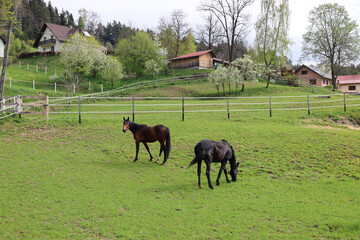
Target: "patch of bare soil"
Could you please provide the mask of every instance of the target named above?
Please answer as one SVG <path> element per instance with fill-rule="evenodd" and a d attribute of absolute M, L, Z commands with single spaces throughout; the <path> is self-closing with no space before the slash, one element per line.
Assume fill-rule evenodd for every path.
<path fill-rule="evenodd" d="M 326 120 L 317 119 L 313 119 L 305 120 L 304 122 L 310 124 L 308 125 L 310 128 L 323 129 L 332 129 L 347 128 L 353 130 L 360 130 L 360 125 L 353 122 L 343 117 L 339 118 L 341 119 L 332 119 L 330 118 Z"/>

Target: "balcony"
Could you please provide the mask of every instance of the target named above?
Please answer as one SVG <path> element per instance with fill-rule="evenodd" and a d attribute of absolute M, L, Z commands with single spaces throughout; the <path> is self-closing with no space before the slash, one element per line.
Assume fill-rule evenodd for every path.
<path fill-rule="evenodd" d="M 50 39 L 46 40 L 40 41 L 38 45 L 45 48 L 48 47 L 54 46 L 56 43 L 56 39 Z"/>

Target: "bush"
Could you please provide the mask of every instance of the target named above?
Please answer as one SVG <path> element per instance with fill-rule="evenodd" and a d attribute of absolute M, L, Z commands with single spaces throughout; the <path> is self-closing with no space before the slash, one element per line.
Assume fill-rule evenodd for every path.
<path fill-rule="evenodd" d="M 40 57 L 55 56 L 59 54 L 55 52 L 42 52 L 36 51 L 38 52 L 24 52 L 20 54 L 18 58 L 21 59 L 31 58 L 36 57 Z"/>

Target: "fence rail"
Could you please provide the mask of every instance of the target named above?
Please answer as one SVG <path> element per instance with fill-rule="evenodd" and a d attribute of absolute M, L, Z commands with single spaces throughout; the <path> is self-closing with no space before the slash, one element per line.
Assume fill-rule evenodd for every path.
<path fill-rule="evenodd" d="M 17 96 L 4 99 L 1 105 L 1 113 L 6 115 L 0 115 L 0 119 L 17 114 L 21 117 L 21 114 L 38 114 L 45 115 L 48 122 L 51 114 L 78 114 L 79 118 L 79 123 L 81 123 L 81 115 L 86 114 L 131 114 L 134 121 L 136 114 L 169 113 L 181 113 L 183 122 L 185 118 L 185 114 L 190 113 L 216 113 L 225 112 L 230 119 L 231 113 L 244 112 L 253 112 L 268 111 L 271 118 L 275 111 L 307 111 L 309 115 L 313 110 L 322 109 L 342 108 L 345 113 L 349 107 L 360 107 L 360 95 L 348 94 L 333 94 L 329 95 L 281 96 L 257 97 L 113 97 L 91 96 L 83 96 L 63 98 L 43 96 Z M 33 102 L 29 101 L 30 99 L 38 101 Z M 26 99 L 26 103 L 22 101 Z"/>

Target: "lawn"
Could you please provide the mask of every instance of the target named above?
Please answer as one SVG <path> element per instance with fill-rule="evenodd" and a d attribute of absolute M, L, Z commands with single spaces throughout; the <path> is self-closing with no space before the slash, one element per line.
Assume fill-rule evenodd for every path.
<path fill-rule="evenodd" d="M 353 130 L 335 123 L 325 123 L 317 118 L 282 111 L 270 119 L 266 112 L 235 115 L 229 120 L 222 114 L 188 114 L 184 122 L 175 114 L 144 114 L 136 117 L 137 122 L 153 125 L 160 123 L 171 128 L 172 148 L 168 162 L 163 166 L 150 162 L 144 146 L 140 146 L 139 162 L 133 163 L 135 146 L 131 132 L 123 133 L 121 127 L 122 115 L 87 115 L 82 124 L 78 124 L 74 115 L 55 115 L 48 124 L 40 117 L 11 118 L 1 122 L 0 142 L 1 146 L 0 232 L 3 239 L 211 239 L 311 239 L 356 239 L 360 237 L 359 202 L 360 157 L 358 147 L 360 143 L 359 130 Z M 234 147 L 240 166 L 238 181 L 228 184 L 222 176 L 220 186 L 215 185 L 215 191 L 207 187 L 204 167 L 202 176 L 203 190 L 197 187 L 196 167 L 187 167 L 194 156 L 193 148 L 197 142 L 204 138 L 216 140 L 225 139 Z M 155 157 L 159 151 L 158 143 L 150 143 L 150 149 Z M 219 165 L 213 164 L 212 181 L 215 182 Z"/>
<path fill-rule="evenodd" d="M 150 125 L 163 124 L 171 130 L 172 146 L 169 161 L 163 166 L 150 162 L 144 146 L 140 145 L 139 161 L 134 164 L 135 146 L 132 134 L 122 132 L 122 114 L 82 114 L 82 124 L 78 124 L 78 114 L 50 114 L 50 121 L 46 122 L 44 116 L 23 114 L 21 118 L 15 116 L 0 120 L 0 239 L 7 239 L 326 239 L 360 239 L 360 189 L 359 185 L 360 175 L 359 133 L 360 115 L 359 106 L 348 106 L 346 112 L 341 108 L 343 96 L 331 96 L 330 100 L 340 106 L 327 109 L 312 109 L 309 116 L 306 107 L 306 98 L 300 97 L 310 95 L 312 107 L 316 106 L 313 101 L 321 101 L 313 96 L 312 89 L 273 84 L 266 90 L 264 82 L 246 84 L 242 97 L 262 97 L 266 103 L 271 95 L 275 109 L 280 107 L 276 103 L 293 105 L 297 102 L 305 102 L 302 110 L 274 110 L 271 118 L 268 111 L 233 111 L 227 120 L 225 99 L 211 100 L 217 104 L 208 104 L 205 108 L 222 110 L 211 112 L 189 112 L 199 107 L 198 103 L 206 100 L 186 100 L 186 105 L 185 121 L 181 121 L 181 112 L 136 114 L 136 122 Z M 225 139 L 233 146 L 240 168 L 237 182 L 226 183 L 224 176 L 220 179 L 221 186 L 214 185 L 220 165 L 213 163 L 211 177 L 215 190 L 207 188 L 204 164 L 202 175 L 203 190 L 198 188 L 196 166 L 187 167 L 194 156 L 193 147 L 202 139 L 220 140 Z M 176 96 L 217 97 L 217 90 L 203 80 L 193 82 L 129 90 L 116 96 L 153 97 Z M 124 103 L 117 100 L 98 100 L 90 99 L 88 103 L 95 103 L 100 106 L 84 106 L 81 111 L 131 111 L 131 104 L 124 106 L 108 106 L 108 104 Z M 46 94 L 52 96 L 63 96 L 63 91 L 54 94 L 52 90 L 33 90 L 27 86 L 5 86 L 6 96 Z M 136 110 L 163 110 L 159 104 L 166 104 L 175 111 L 181 110 L 181 100 L 176 100 L 178 105 L 169 105 L 169 100 L 137 100 Z M 257 101 L 253 99 L 231 99 L 230 110 L 250 107 L 242 103 Z M 69 107 L 52 107 L 51 111 L 77 111 L 77 106 Z M 158 156 L 159 143 L 150 143 L 149 147 L 153 155 Z M 358 96 L 347 96 L 348 103 L 359 103 Z M 14 65 L 9 73 L 14 74 L 25 70 L 17 70 Z M 31 78 L 29 73 L 22 73 L 17 76 Z M 263 107 L 254 104 L 254 109 Z"/>

